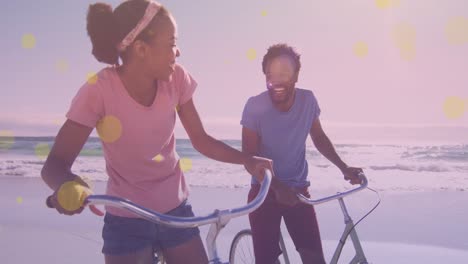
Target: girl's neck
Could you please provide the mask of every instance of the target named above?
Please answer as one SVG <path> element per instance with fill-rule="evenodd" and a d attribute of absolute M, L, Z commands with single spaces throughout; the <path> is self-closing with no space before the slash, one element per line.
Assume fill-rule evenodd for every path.
<path fill-rule="evenodd" d="M 143 105 L 148 106 L 152 104 L 156 95 L 157 89 L 157 83 L 154 78 L 150 78 L 141 71 L 137 71 L 131 67 L 120 66 L 116 68 L 118 74 L 121 79 L 124 86 L 128 93 L 134 100 Z"/>

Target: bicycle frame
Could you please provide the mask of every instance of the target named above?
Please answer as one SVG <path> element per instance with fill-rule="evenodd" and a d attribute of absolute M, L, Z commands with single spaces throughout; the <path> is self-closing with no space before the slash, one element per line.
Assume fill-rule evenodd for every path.
<path fill-rule="evenodd" d="M 350 263 L 353 264 L 359 263 L 364 264 L 368 263 L 362 248 L 355 229 L 354 228 L 355 226 L 346 208 L 344 201 L 344 197 L 367 188 L 368 183 L 367 179 L 362 172 L 359 176 L 362 180 L 360 186 L 354 189 L 334 195 L 315 200 L 310 199 L 300 194 L 298 196 L 299 200 L 307 204 L 314 205 L 336 200 L 338 200 L 339 203 L 344 216 L 345 224 L 345 229 L 342 234 L 337 247 L 332 257 L 331 264 L 336 264 L 340 256 L 348 235 L 351 235 L 351 237 L 356 254 Z M 241 241 L 246 241 L 243 237 L 250 237 L 250 243 L 252 238 L 252 233 L 250 229 L 245 229 L 236 234 L 231 244 L 230 255 L 230 260 L 236 263 L 250 263 L 255 258 L 253 257 L 250 248 L 247 253 L 242 250 L 242 254 L 237 255 L 236 250 L 240 251 L 242 247 L 240 245 Z M 282 259 L 284 260 L 283 264 L 290 264 L 289 258 L 284 238 L 280 231 L 279 241 L 279 245 L 282 252 Z M 240 262 L 237 262 L 238 258 Z"/>
<path fill-rule="evenodd" d="M 354 223 L 349 215 L 345 205 L 342 197 L 338 199 L 344 216 L 345 228 L 336 249 L 331 261 L 331 264 L 337 263 L 340 256 L 346 240 L 348 235 L 350 235 L 355 249 L 355 255 L 350 263 L 352 264 L 359 263 L 366 264 L 368 263 L 364 253 L 355 229 L 354 228 Z"/>
<path fill-rule="evenodd" d="M 343 198 L 354 193 L 362 190 L 367 188 L 368 183 L 367 179 L 364 174 L 360 174 L 360 178 L 363 180 L 360 186 L 354 189 L 349 190 L 345 192 L 340 192 L 334 195 L 315 200 L 310 199 L 306 197 L 301 194 L 298 195 L 299 200 L 304 203 L 311 205 L 315 205 L 327 202 L 334 200 L 338 200 L 339 203 L 344 216 L 345 228 L 332 258 L 330 264 L 336 264 L 340 256 L 346 240 L 349 234 L 352 240 L 355 251 L 355 255 L 350 263 L 353 264 L 359 263 L 366 264 L 368 263 L 364 253 L 355 229 L 353 228 L 354 224 L 348 212 L 344 202 Z M 286 252 L 286 248 L 284 247 L 284 248 Z"/>
<path fill-rule="evenodd" d="M 255 199 L 251 202 L 244 206 L 232 209 L 218 210 L 218 209 L 209 215 L 196 217 L 178 217 L 162 214 L 138 205 L 128 200 L 116 197 L 105 195 L 92 195 L 88 196 L 85 202 L 88 205 L 93 204 L 98 205 L 98 204 L 116 207 L 125 209 L 149 221 L 176 228 L 185 228 L 196 227 L 204 225 L 211 224 L 206 240 L 207 248 L 207 253 L 210 264 L 222 264 L 217 251 L 216 240 L 220 232 L 228 223 L 230 219 L 248 214 L 258 208 L 264 201 L 270 187 L 272 176 L 270 171 L 266 170 L 260 191 Z"/>

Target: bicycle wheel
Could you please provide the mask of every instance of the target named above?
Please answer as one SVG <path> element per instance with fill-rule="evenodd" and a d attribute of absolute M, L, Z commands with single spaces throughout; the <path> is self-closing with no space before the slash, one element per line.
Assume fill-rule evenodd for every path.
<path fill-rule="evenodd" d="M 231 245 L 229 257 L 230 264 L 254 264 L 255 262 L 254 252 L 253 248 L 252 233 L 250 229 L 246 229 L 237 233 L 232 242 Z"/>

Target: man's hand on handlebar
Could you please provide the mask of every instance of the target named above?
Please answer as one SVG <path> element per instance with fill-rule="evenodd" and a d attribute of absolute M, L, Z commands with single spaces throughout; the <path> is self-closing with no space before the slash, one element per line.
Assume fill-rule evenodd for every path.
<path fill-rule="evenodd" d="M 354 167 L 347 167 L 342 170 L 342 171 L 345 180 L 350 182 L 352 185 L 361 184 L 363 180 L 362 175 L 364 175 L 362 168 Z"/>

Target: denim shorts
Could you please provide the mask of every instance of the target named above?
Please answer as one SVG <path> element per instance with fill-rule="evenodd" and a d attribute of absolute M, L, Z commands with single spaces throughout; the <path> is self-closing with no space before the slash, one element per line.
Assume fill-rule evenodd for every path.
<path fill-rule="evenodd" d="M 160 249 L 162 250 L 178 246 L 186 242 L 200 234 L 199 228 L 191 228 L 185 229 L 177 228 L 173 228 L 154 223 L 144 219 L 138 218 L 132 218 L 116 216 L 106 212 L 102 234 L 104 242 L 102 253 L 109 255 L 123 255 L 130 254 L 151 246 L 155 249 Z M 184 217 L 190 217 L 194 216 L 191 205 L 187 201 L 183 201 L 178 207 L 166 213 L 170 215 Z"/>

